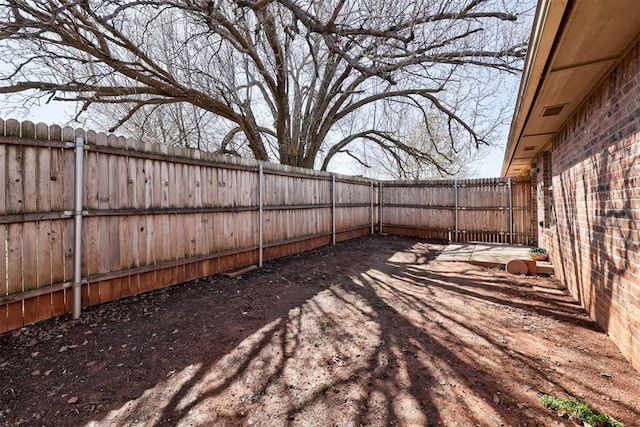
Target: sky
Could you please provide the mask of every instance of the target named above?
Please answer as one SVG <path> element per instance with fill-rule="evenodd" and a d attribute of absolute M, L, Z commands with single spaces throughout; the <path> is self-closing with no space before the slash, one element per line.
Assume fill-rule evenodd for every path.
<path fill-rule="evenodd" d="M 476 171 L 472 173 L 473 177 L 480 178 L 499 177 L 501 173 L 504 156 L 504 148 L 506 145 L 506 135 L 503 142 L 502 140 L 498 146 L 490 148 L 486 157 L 476 161 L 470 167 Z"/>
<path fill-rule="evenodd" d="M 74 106 L 67 103 L 52 101 L 51 103 L 33 107 L 27 112 L 19 112 L 17 111 L 9 116 L 2 116 L 3 119 L 15 118 L 21 121 L 28 120 L 35 122 L 42 122 L 51 125 L 51 124 L 78 126 L 70 121 L 73 117 Z M 508 133 L 508 125 L 505 125 L 498 134 L 499 135 L 494 142 L 495 146 L 489 149 L 486 156 L 472 163 L 469 168 L 469 173 L 470 177 L 478 178 L 489 177 L 499 177 L 501 171 L 504 154 L 504 149 Z M 349 162 L 337 158 L 332 163 L 330 168 L 331 172 L 349 175 L 360 174 Z M 6 98 L 0 97 L 0 103 L 5 102 Z M 106 131 L 103 129 L 92 129 L 98 131 Z"/>
<path fill-rule="evenodd" d="M 49 104 L 35 105 L 28 111 L 19 108 L 10 113 L 7 107 L 12 98 L 6 95 L 0 95 L 0 118 L 5 119 L 14 118 L 20 120 L 30 120 L 34 122 L 41 122 L 52 124 L 79 126 L 79 124 L 72 122 L 75 103 L 65 103 L 53 101 Z M 504 151 L 509 133 L 510 119 L 495 132 L 495 139 L 491 142 L 493 146 L 488 149 L 483 157 L 475 161 L 465 170 L 466 176 L 478 178 L 487 177 L 500 177 L 504 155 Z M 497 102 L 503 105 L 509 105 L 507 112 L 511 113 L 516 99 L 519 81 L 519 76 L 507 76 L 502 89 L 497 97 Z M 346 156 L 340 157 L 336 156 L 332 161 L 329 167 L 330 171 L 347 175 L 366 174 L 360 166 Z M 534 0 L 518 0 L 532 8 L 535 4 Z M 532 17 L 525 17 L 524 25 L 527 25 L 526 21 Z M 96 131 L 103 131 L 107 129 L 92 129 Z"/>
<path fill-rule="evenodd" d="M 14 118 L 21 121 L 28 120 L 35 122 L 42 122 L 49 125 L 56 124 L 61 125 L 69 123 L 69 117 L 72 113 L 73 110 L 70 105 L 60 102 L 52 101 L 51 103 L 31 108 L 27 113 L 15 113 L 10 116 L 12 117 L 2 117 L 3 119 Z"/>

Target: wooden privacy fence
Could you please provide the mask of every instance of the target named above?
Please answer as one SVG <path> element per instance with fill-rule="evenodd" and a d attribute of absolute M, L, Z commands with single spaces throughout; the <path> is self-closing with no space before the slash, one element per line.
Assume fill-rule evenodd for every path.
<path fill-rule="evenodd" d="M 254 264 L 383 230 L 387 232 L 453 240 L 479 240 L 530 244 L 531 200 L 528 182 L 500 180 L 436 181 L 412 183 L 375 181 L 223 156 L 65 127 L 0 119 L 0 189 L 0 203 L 0 332 L 73 311 L 79 313 L 79 307 L 97 304 L 207 276 L 236 267 Z"/>
<path fill-rule="evenodd" d="M 391 233 L 441 239 L 452 241 L 475 241 L 530 245 L 536 242 L 530 179 L 485 178 L 481 179 L 427 181 L 419 182 L 381 182 L 382 206 L 381 224 L 384 231 Z"/>
<path fill-rule="evenodd" d="M 223 156 L 159 144 L 151 144 L 85 130 L 0 119 L 0 188 L 6 189 L 0 198 L 0 332 L 69 312 L 73 309 L 72 284 L 80 285 L 82 306 L 92 305 L 214 274 L 226 270 L 372 233 L 377 216 L 377 194 L 373 181 Z M 79 184 L 82 191 L 81 210 L 74 206 L 76 159 L 83 164 Z M 79 250 L 75 247 L 74 221 L 80 217 Z M 75 253 L 80 254 L 79 274 L 74 275 Z"/>

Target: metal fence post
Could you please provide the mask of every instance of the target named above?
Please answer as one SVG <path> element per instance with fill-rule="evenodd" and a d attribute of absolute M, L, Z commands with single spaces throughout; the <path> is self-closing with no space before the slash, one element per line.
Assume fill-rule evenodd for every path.
<path fill-rule="evenodd" d="M 454 241 L 459 241 L 459 219 L 458 192 L 458 185 L 457 180 L 454 180 L 454 197 L 455 201 L 454 210 L 454 220 L 455 222 Z"/>
<path fill-rule="evenodd" d="M 379 181 L 379 233 L 383 233 L 383 183 Z"/>
<path fill-rule="evenodd" d="M 371 222 L 370 230 L 370 234 L 374 234 L 374 188 L 373 181 L 371 181 L 370 184 L 370 224 Z"/>
<path fill-rule="evenodd" d="M 263 217 L 264 181 L 264 177 L 263 164 L 259 162 L 258 177 L 258 224 L 259 222 L 258 228 L 259 240 L 258 244 L 259 252 L 259 267 L 263 267 Z"/>
<path fill-rule="evenodd" d="M 332 175 L 331 187 L 332 203 L 332 245 L 336 245 L 336 184 L 335 175 Z"/>
<path fill-rule="evenodd" d="M 84 150 L 84 136 L 77 136 L 75 140 L 75 166 L 74 187 L 75 194 L 74 213 L 74 260 L 73 295 L 73 309 L 72 311 L 73 319 L 79 319 L 81 312 L 81 297 L 82 275 L 81 267 L 82 257 L 82 222 L 83 208 L 82 203 L 83 191 L 83 172 Z"/>

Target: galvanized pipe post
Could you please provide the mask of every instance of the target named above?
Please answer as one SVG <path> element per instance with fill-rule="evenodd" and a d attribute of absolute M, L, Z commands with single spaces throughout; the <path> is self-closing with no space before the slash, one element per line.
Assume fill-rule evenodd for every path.
<path fill-rule="evenodd" d="M 82 275 L 81 267 L 82 257 L 82 222 L 83 208 L 82 204 L 83 192 L 83 172 L 84 150 L 84 136 L 77 136 L 75 140 L 75 182 L 74 225 L 74 272 L 72 288 L 73 288 L 73 309 L 72 311 L 73 319 L 79 319 L 81 312 L 81 297 Z"/>
<path fill-rule="evenodd" d="M 374 234 L 374 188 L 373 181 L 371 181 L 370 184 L 370 224 L 371 222 L 370 231 L 370 235 Z"/>
<path fill-rule="evenodd" d="M 513 220 L 513 205 L 512 182 L 512 178 L 508 178 L 509 204 L 509 241 L 512 246 L 513 244 L 514 225 Z"/>
<path fill-rule="evenodd" d="M 335 175 L 332 175 L 331 187 L 332 203 L 332 245 L 336 245 L 336 184 Z"/>
<path fill-rule="evenodd" d="M 454 197 L 455 203 L 454 214 L 455 222 L 454 241 L 458 241 L 459 239 L 459 219 L 458 192 L 458 185 L 457 180 L 454 180 Z"/>
<path fill-rule="evenodd" d="M 383 183 L 379 181 L 379 233 L 383 233 Z"/>
<path fill-rule="evenodd" d="M 263 164 L 259 162 L 258 179 L 258 228 L 259 240 L 258 244 L 259 254 L 259 267 L 263 266 L 263 210 L 264 201 L 263 203 L 264 195 L 264 177 Z"/>

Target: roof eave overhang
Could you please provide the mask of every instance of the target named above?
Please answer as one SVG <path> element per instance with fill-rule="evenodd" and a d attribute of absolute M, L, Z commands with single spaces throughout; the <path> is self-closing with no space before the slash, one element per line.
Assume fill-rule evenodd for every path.
<path fill-rule="evenodd" d="M 539 0 L 513 118 L 507 144 L 501 176 L 516 176 L 527 175 L 541 153 L 548 150 L 554 137 L 595 88 L 621 60 L 640 37 L 640 3 L 636 0 L 601 0 L 596 2 L 588 0 Z"/>
<path fill-rule="evenodd" d="M 567 6 L 567 1 L 539 0 L 536 10 L 536 15 L 534 20 L 524 68 L 512 121 L 502 169 L 502 177 L 506 175 L 525 122 L 533 104 L 534 99 L 539 87 Z"/>

